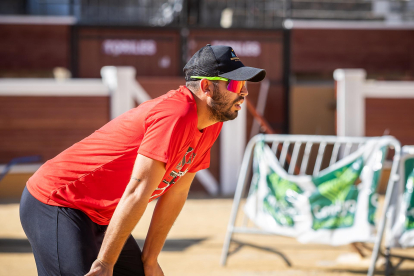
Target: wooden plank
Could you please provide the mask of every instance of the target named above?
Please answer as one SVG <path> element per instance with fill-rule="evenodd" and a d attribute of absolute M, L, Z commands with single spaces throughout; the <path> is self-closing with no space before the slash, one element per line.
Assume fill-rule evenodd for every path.
<path fill-rule="evenodd" d="M 34 155 L 41 155 L 44 161 L 53 157 L 68 147 L 86 137 L 109 121 L 109 97 L 1 97 L 0 104 L 0 163 L 7 163 L 13 158 L 21 156 Z"/>
<path fill-rule="evenodd" d="M 365 118 L 366 122 L 365 133 L 366 136 L 379 136 L 387 133 L 394 136 L 404 145 L 414 145 L 414 119 L 414 99 L 388 99 L 366 98 L 366 103 Z"/>
<path fill-rule="evenodd" d="M 292 67 L 292 72 L 297 73 L 329 73 L 338 68 L 363 68 L 369 73 L 379 74 L 383 73 L 404 74 L 411 71 L 411 75 L 414 75 L 414 57 L 412 49 L 414 48 L 414 41 L 413 37 L 414 31 L 410 30 L 352 30 L 340 29 L 336 30 L 316 29 L 294 29 L 292 32 L 292 48 L 291 55 Z"/>
<path fill-rule="evenodd" d="M 0 70 L 9 72 L 12 71 L 51 70 L 55 67 L 62 67 L 69 68 L 70 56 L 70 26 L 66 25 L 24 25 L 0 24 L 0 35 L 1 39 L 0 48 Z"/>

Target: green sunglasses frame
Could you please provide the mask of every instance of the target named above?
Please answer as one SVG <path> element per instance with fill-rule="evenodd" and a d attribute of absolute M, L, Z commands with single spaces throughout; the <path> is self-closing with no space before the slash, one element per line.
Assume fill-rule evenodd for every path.
<path fill-rule="evenodd" d="M 209 77 L 195 76 L 191 76 L 191 78 L 200 79 L 215 80 L 229 81 L 229 79 L 220 77 Z"/>
<path fill-rule="evenodd" d="M 195 76 L 191 76 L 191 78 L 198 79 L 214 80 L 229 81 L 230 81 L 232 80 L 220 77 L 205 77 Z M 232 91 L 233 93 L 237 93 L 237 94 L 241 93 L 241 87 L 239 92 Z M 227 87 L 227 89 L 229 89 L 228 86 Z M 230 85 L 230 82 L 229 83 L 228 85 Z M 245 81 L 244 81 L 245 83 L 247 82 Z M 233 81 L 235 81 L 234 79 Z M 236 82 L 238 82 L 237 80 Z"/>

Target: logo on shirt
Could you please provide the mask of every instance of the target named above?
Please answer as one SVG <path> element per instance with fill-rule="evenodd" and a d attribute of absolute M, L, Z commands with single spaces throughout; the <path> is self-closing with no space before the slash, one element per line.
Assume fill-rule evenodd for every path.
<path fill-rule="evenodd" d="M 162 182 L 154 192 L 151 197 L 150 200 L 152 200 L 162 195 L 167 189 L 169 187 L 174 184 L 189 170 L 188 168 L 192 163 L 193 162 L 196 155 L 195 151 L 194 153 L 194 148 L 190 147 L 189 147 L 187 151 L 181 160 L 177 165 L 174 170 L 171 171 L 169 175 L 162 180 Z"/>
<path fill-rule="evenodd" d="M 186 153 L 179 164 L 176 167 L 176 168 L 179 172 L 186 164 L 191 164 L 196 155 L 196 153 L 194 153 L 194 149 L 190 147 L 189 147 Z"/>

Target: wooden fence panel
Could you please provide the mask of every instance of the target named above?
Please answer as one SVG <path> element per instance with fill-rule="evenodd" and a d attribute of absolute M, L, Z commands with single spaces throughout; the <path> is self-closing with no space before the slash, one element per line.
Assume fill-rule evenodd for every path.
<path fill-rule="evenodd" d="M 22 156 L 35 155 L 41 155 L 44 162 L 45 161 L 52 158 L 62 151 L 89 135 L 109 121 L 109 97 L 31 97 L 21 96 L 17 97 L 9 96 L 3 96 L 0 101 L 0 163 L 7 163 L 13 158 Z"/>

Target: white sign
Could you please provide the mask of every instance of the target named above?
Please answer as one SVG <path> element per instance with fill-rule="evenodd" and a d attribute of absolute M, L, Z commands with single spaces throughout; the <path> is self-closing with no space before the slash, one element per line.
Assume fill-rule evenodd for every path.
<path fill-rule="evenodd" d="M 235 52 L 237 56 L 242 57 L 256 57 L 260 56 L 261 52 L 261 44 L 257 41 L 232 41 L 216 40 L 211 42 L 212 45 L 224 45 L 231 46 Z"/>
<path fill-rule="evenodd" d="M 105 39 L 102 44 L 102 48 L 103 52 L 107 55 L 115 56 L 124 55 L 138 55 L 151 56 L 156 54 L 157 50 L 157 46 L 155 40 L 137 40 L 115 39 Z"/>

